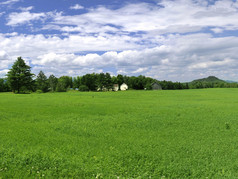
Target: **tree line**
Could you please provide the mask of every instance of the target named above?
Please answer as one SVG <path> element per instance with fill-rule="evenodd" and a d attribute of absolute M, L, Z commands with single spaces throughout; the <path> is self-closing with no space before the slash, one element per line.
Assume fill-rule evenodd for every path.
<path fill-rule="evenodd" d="M 113 89 L 113 85 L 116 84 L 119 86 L 125 83 L 128 85 L 129 89 L 140 90 L 152 90 L 152 85 L 155 81 L 160 84 L 163 90 L 177 90 L 193 88 L 228 87 L 228 86 L 220 84 L 219 85 L 210 83 L 209 84 L 201 83 L 196 84 L 175 82 L 167 81 L 159 81 L 150 77 L 146 77 L 141 75 L 137 77 L 133 76 L 129 77 L 129 76 L 119 74 L 116 76 L 112 76 L 108 73 L 99 73 L 101 74 L 94 73 L 90 74 L 86 74 L 82 76 L 73 77 L 67 76 L 62 76 L 58 78 L 52 74 L 47 78 L 43 71 L 40 71 L 38 75 L 31 73 L 31 67 L 27 65 L 24 60 L 19 56 L 9 71 L 5 78 L 0 79 L 0 92 L 5 92 L 12 91 L 15 93 L 41 92 L 65 92 L 69 89 L 75 89 L 81 91 L 103 91 Z M 230 87 L 238 87 L 237 85 Z"/>

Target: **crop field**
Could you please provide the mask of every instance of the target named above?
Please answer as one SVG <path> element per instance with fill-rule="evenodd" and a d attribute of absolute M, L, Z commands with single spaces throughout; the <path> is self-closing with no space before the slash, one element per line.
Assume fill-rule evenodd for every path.
<path fill-rule="evenodd" d="M 238 89 L 201 89 L 203 90 L 147 91 L 103 92 L 76 92 L 17 95 L 10 93 L 0 93 L 0 178 L 125 178 L 225 178 L 238 178 Z"/>

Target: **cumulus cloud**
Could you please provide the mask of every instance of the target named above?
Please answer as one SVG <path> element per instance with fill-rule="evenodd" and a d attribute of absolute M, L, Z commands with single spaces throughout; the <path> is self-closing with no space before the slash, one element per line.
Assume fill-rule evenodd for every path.
<path fill-rule="evenodd" d="M 161 39 L 159 43 L 164 44 L 151 48 L 146 48 L 142 49 L 135 44 L 126 50 L 127 45 L 127 41 L 122 41 L 114 47 L 110 42 L 111 39 L 108 39 L 109 43 L 103 47 L 99 47 L 108 40 L 103 38 L 97 38 L 93 39 L 74 35 L 63 39 L 54 36 L 46 38 L 42 35 L 25 35 L 8 37 L 0 36 L 0 45 L 3 50 L 0 54 L 1 59 L 16 59 L 19 56 L 29 59 L 34 67 L 33 69 L 37 74 L 37 69 L 41 68 L 47 73 L 54 72 L 57 74 L 79 75 L 83 72 L 99 72 L 111 68 L 120 73 L 130 75 L 139 75 L 141 74 L 153 77 L 161 80 L 188 81 L 198 77 L 199 76 L 203 77 L 208 74 L 213 74 L 219 77 L 223 75 L 227 79 L 238 67 L 238 37 L 212 37 L 212 35 L 201 33 L 202 34 L 180 35 L 171 35 Z M 79 55 L 81 52 L 93 50 L 100 49 L 105 52 L 101 55 L 89 52 L 85 55 Z M 1 69 L 8 67 L 3 62 Z M 238 76 L 232 76 L 233 79 Z M 7 53 L 9 57 L 6 58 Z"/>
<path fill-rule="evenodd" d="M 39 21 L 43 27 L 44 33 L 51 32 L 52 29 L 60 32 L 52 35 L 31 35 L 14 33 L 0 34 L 0 47 L 2 54 L 0 52 L 0 70 L 5 70 L 9 64 L 10 59 L 14 59 L 18 56 L 28 59 L 33 66 L 33 72 L 37 73 L 41 69 L 47 74 L 53 73 L 57 75 L 69 75 L 73 76 L 93 72 L 104 72 L 108 70 L 128 75 L 138 75 L 143 74 L 160 80 L 189 81 L 199 77 L 205 77 L 211 75 L 215 75 L 221 78 L 234 80 L 238 77 L 236 70 L 238 67 L 238 37 L 234 36 L 222 36 L 225 31 L 234 31 L 238 30 L 238 2 L 230 0 L 222 0 L 211 3 L 207 1 L 197 0 L 180 0 L 176 1 L 168 0 L 161 0 L 157 5 L 146 3 L 128 4 L 122 7 L 115 9 L 111 9 L 103 6 L 87 9 L 87 11 L 77 15 L 68 15 L 64 13 L 50 12 L 42 12 L 38 13 L 30 12 L 34 7 L 21 8 L 21 12 L 11 13 L 8 17 L 8 26 L 18 26 L 30 22 Z M 3 54 L 8 54 L 6 59 Z M 9 60 L 3 63 L 3 59 Z M 213 36 L 214 32 L 217 36 Z M 49 21 L 42 21 L 45 19 Z"/>

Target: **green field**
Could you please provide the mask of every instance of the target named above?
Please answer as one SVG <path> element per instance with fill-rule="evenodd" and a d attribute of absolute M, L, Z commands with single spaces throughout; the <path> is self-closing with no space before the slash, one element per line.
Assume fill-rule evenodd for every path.
<path fill-rule="evenodd" d="M 88 178 L 170 178 L 222 178 L 226 177 L 233 178 L 238 178 L 238 89 L 203 89 L 201 90 L 151 91 L 101 92 L 77 92 L 18 95 L 10 93 L 0 93 L 0 178 Z"/>

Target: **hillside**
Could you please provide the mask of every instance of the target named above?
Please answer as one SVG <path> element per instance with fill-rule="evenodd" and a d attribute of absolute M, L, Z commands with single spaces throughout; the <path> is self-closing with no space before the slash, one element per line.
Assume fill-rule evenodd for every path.
<path fill-rule="evenodd" d="M 194 80 L 193 81 L 189 83 L 189 87 L 190 89 L 203 88 L 216 88 L 233 87 L 237 87 L 237 85 L 234 86 L 233 83 L 228 83 L 225 81 L 218 78 L 214 76 L 208 76 L 210 77 L 200 79 Z"/>
<path fill-rule="evenodd" d="M 201 82 L 216 83 L 222 83 L 220 82 L 225 83 L 226 83 L 226 82 L 214 76 L 208 76 L 210 77 L 195 80 L 194 79 L 191 83 L 197 82 Z"/>

